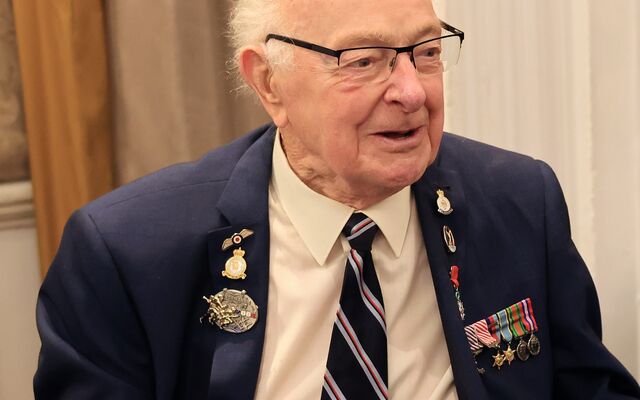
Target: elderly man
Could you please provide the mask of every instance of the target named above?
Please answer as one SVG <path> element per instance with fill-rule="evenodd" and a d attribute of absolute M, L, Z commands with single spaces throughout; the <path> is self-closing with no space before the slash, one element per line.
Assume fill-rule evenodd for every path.
<path fill-rule="evenodd" d="M 193 163 L 174 166 L 119 189 L 80 209 L 71 217 L 58 254 L 43 285 L 37 308 L 42 350 L 34 387 L 38 398 L 209 399 L 393 399 L 640 398 L 639 386 L 602 344 L 598 304 L 592 281 L 570 238 L 566 208 L 556 177 L 544 163 L 444 133 L 443 71 L 457 62 L 464 33 L 438 19 L 429 0 L 294 0 L 290 1 L 238 0 L 231 23 L 240 75 L 257 95 L 274 122 Z"/>

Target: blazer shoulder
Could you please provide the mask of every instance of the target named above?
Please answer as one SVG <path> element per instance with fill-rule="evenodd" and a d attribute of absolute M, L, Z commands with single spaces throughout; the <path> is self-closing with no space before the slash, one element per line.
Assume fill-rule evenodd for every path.
<path fill-rule="evenodd" d="M 484 172 L 492 172 L 496 173 L 514 171 L 520 172 L 527 171 L 533 172 L 539 170 L 539 161 L 527 155 L 504 149 L 472 139 L 449 133 L 445 133 L 442 142 L 440 153 L 437 161 L 444 167 L 450 166 L 454 166 L 458 167 L 463 166 L 470 170 L 480 170 Z"/>
<path fill-rule="evenodd" d="M 522 154 L 449 133 L 445 132 L 438 157 L 435 162 L 438 167 L 457 171 L 468 185 L 481 185 L 485 190 L 491 188 L 499 191 L 508 190 L 524 190 L 536 188 L 541 189 L 550 178 L 553 183 L 557 183 L 552 169 L 544 162 Z"/>
<path fill-rule="evenodd" d="M 210 151 L 198 160 L 171 165 L 130 182 L 104 195 L 85 205 L 83 209 L 92 215 L 104 213 L 111 208 L 121 206 L 125 203 L 137 201 L 144 197 L 144 202 L 148 204 L 157 199 L 164 201 L 172 195 L 180 197 L 199 186 L 206 186 L 210 188 L 223 188 L 237 164 L 247 150 L 259 139 L 271 129 L 272 125 L 264 125 L 250 132 L 228 144 Z M 215 190 L 219 195 L 220 190 Z"/>

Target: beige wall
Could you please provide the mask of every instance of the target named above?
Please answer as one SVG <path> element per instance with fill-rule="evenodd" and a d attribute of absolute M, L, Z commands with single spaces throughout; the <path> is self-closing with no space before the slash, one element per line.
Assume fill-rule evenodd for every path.
<path fill-rule="evenodd" d="M 37 291 L 40 284 L 40 278 L 35 228 L 33 218 L 31 199 L 31 185 L 27 182 L 0 184 L 0 395 L 0 399 L 22 400 L 33 399 L 32 378 L 36 368 L 39 345 L 35 323 L 35 308 Z"/>

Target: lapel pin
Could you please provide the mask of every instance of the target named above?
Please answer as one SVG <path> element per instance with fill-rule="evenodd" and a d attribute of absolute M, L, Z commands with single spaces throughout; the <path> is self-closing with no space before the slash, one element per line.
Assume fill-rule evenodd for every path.
<path fill-rule="evenodd" d="M 465 316 L 465 312 L 463 303 L 461 298 L 459 278 L 459 266 L 452 265 L 450 271 L 450 280 L 454 289 L 454 293 L 456 300 L 461 320 L 464 320 Z"/>
<path fill-rule="evenodd" d="M 254 234 L 252 230 L 247 229 L 243 229 L 238 233 L 234 233 L 231 237 L 227 238 L 223 241 L 222 248 L 223 251 L 227 250 L 230 247 L 234 245 L 238 246 L 242 243 L 243 239 L 244 239 Z"/>
<path fill-rule="evenodd" d="M 226 288 L 213 296 L 203 297 L 208 304 L 208 309 L 205 315 L 200 319 L 201 323 L 206 318 L 209 323 L 213 325 L 217 325 L 222 330 L 232 333 L 242 333 L 247 331 L 253 327 L 257 320 L 258 316 L 258 307 L 252 299 L 248 296 L 244 290 L 240 291 Z"/>
<path fill-rule="evenodd" d="M 244 258 L 245 251 L 241 248 L 233 249 L 233 256 L 228 259 L 225 264 L 225 269 L 221 272 L 222 276 L 235 280 L 240 279 L 246 279 L 246 274 L 247 264 Z"/>
<path fill-rule="evenodd" d="M 452 230 L 447 226 L 445 226 L 447 225 L 443 226 L 443 235 L 445 243 L 450 253 L 455 253 L 456 251 L 456 246 L 455 241 Z"/>
<path fill-rule="evenodd" d="M 452 213 L 453 209 L 449 200 L 445 195 L 444 191 L 442 189 L 438 189 L 436 192 L 438 196 L 436 203 L 438 208 L 438 212 L 443 215 L 448 215 Z"/>
<path fill-rule="evenodd" d="M 245 252 L 240 246 L 244 239 L 254 234 L 253 230 L 243 229 L 238 233 L 234 233 L 231 237 L 224 239 L 222 247 L 223 252 L 233 246 L 237 246 L 239 247 L 233 250 L 233 254 L 225 263 L 225 269 L 221 272 L 222 276 L 235 280 L 240 279 L 245 279 L 246 277 L 247 262 L 244 258 Z"/>

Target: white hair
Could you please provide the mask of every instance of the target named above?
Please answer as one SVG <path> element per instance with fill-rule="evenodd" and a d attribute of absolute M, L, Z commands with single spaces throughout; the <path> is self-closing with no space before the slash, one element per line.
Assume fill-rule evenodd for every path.
<path fill-rule="evenodd" d="M 270 33 L 283 33 L 281 27 L 285 26 L 280 3 L 281 0 L 233 0 L 228 27 L 228 34 L 233 52 L 233 58 L 230 63 L 231 69 L 237 72 L 239 57 L 243 49 L 249 46 L 263 46 L 269 65 L 286 65 L 291 62 L 292 52 L 289 45 L 273 40 L 265 43 L 266 36 Z"/>

